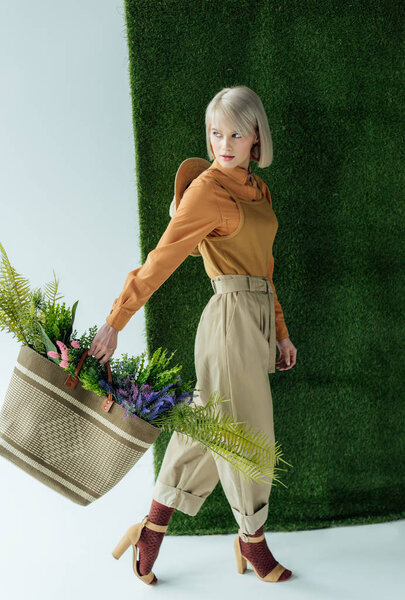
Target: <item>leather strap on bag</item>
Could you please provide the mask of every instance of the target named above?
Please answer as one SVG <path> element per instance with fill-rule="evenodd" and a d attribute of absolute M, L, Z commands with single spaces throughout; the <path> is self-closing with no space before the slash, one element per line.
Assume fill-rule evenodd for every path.
<path fill-rule="evenodd" d="M 89 347 L 83 353 L 77 366 L 75 370 L 75 376 L 69 375 L 63 384 L 71 389 L 75 389 L 79 380 L 78 376 L 81 370 L 85 360 L 88 355 L 89 357 Z M 102 409 L 108 413 L 115 402 L 112 397 L 112 393 L 111 392 L 105 397 L 102 405 Z M 108 378 L 108 383 L 112 384 L 112 377 L 110 363 L 108 360 L 106 363 Z"/>

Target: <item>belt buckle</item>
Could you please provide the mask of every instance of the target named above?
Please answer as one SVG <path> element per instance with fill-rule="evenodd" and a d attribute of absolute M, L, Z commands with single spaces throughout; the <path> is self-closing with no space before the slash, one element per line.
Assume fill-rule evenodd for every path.
<path fill-rule="evenodd" d="M 266 284 L 266 290 L 265 290 L 262 292 L 268 294 L 269 292 L 270 287 L 270 283 L 268 279 L 265 277 L 263 277 L 263 279 Z"/>
<path fill-rule="evenodd" d="M 267 284 L 265 290 L 259 288 L 261 288 L 259 281 L 251 279 L 249 279 L 249 290 L 266 294 L 268 291 Z M 262 280 L 265 282 L 268 280 L 264 277 L 260 278 Z"/>

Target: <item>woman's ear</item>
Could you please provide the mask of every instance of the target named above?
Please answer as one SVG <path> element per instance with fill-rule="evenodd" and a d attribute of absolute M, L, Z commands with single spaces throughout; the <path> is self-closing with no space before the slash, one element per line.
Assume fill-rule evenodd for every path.
<path fill-rule="evenodd" d="M 257 162 L 259 161 L 260 153 L 260 139 L 258 142 L 254 142 L 252 145 L 250 153 L 250 158 L 256 161 Z"/>

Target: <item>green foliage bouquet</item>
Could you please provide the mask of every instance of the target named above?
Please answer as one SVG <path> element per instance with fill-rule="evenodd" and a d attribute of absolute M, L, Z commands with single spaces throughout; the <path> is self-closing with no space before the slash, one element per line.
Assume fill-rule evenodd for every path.
<path fill-rule="evenodd" d="M 232 400 L 214 392 L 205 406 L 196 405 L 193 399 L 193 381 L 182 382 L 180 365 L 168 366 L 176 351 L 167 357 L 167 351 L 159 348 L 152 355 L 146 364 L 146 352 L 135 358 L 124 354 L 118 359 L 109 360 L 112 382 L 106 381 L 106 366 L 89 355 L 83 363 L 78 377 L 84 389 L 89 390 L 102 397 L 111 393 L 114 401 L 125 409 L 125 417 L 142 419 L 163 431 L 171 433 L 176 431 L 204 445 L 215 457 L 219 456 L 228 461 L 246 477 L 269 484 L 273 481 L 280 481 L 275 474 L 280 469 L 275 466 L 280 460 L 290 466 L 282 457 L 279 444 L 269 444 L 268 438 L 262 432 L 255 432 L 243 422 L 234 422 L 230 416 L 219 413 L 218 404 Z M 80 336 L 73 327 L 78 300 L 71 309 L 58 302 L 62 297 L 57 295 L 59 283 L 56 278 L 42 289 L 30 290 L 29 282 L 15 271 L 11 265 L 3 247 L 0 243 L 2 258 L 0 266 L 0 329 L 13 334 L 19 342 L 57 364 L 73 376 L 84 352 L 89 349 L 97 331 L 96 325 Z"/>

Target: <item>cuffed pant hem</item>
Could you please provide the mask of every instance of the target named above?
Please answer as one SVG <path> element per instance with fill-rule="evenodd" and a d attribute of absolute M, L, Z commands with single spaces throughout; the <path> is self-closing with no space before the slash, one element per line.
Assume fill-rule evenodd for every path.
<path fill-rule="evenodd" d="M 206 498 L 200 497 L 175 487 L 167 485 L 159 480 L 157 480 L 153 490 L 153 499 L 166 506 L 173 507 L 178 510 L 191 516 L 195 516 L 198 512 Z"/>
<path fill-rule="evenodd" d="M 253 535 L 267 520 L 269 506 L 267 502 L 263 507 L 253 514 L 251 515 L 246 515 L 241 513 L 236 509 L 232 507 L 232 511 L 237 522 L 238 523 L 242 533 L 245 533 L 249 535 Z"/>

